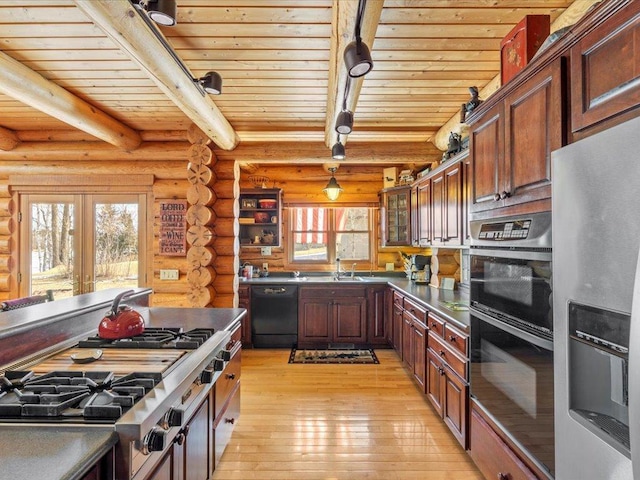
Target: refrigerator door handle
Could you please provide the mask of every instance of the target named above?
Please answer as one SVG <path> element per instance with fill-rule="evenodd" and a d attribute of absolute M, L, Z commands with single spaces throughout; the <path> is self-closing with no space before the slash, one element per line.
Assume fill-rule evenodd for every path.
<path fill-rule="evenodd" d="M 629 391 L 628 400 L 629 422 L 629 430 L 633 477 L 634 480 L 640 480 L 640 379 L 637 373 L 640 366 L 640 254 L 639 254 L 634 281 L 629 344 L 629 362 L 628 366 L 629 376 Z"/>

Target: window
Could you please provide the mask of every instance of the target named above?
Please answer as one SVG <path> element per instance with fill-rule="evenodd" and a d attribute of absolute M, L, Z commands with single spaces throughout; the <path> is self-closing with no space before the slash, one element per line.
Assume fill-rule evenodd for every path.
<path fill-rule="evenodd" d="M 372 229 L 373 209 L 366 207 L 343 207 L 339 208 L 317 207 L 290 207 L 289 212 L 289 262 L 297 265 L 306 264 L 320 266 L 334 264 L 336 259 L 357 263 L 363 266 L 370 266 L 373 258 L 372 239 Z"/>

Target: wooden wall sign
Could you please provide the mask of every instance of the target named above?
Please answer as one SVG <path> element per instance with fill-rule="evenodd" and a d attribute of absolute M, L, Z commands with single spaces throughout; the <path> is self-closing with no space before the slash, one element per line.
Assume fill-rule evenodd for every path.
<path fill-rule="evenodd" d="M 186 255 L 186 224 L 187 204 L 187 200 L 174 200 L 172 201 L 160 202 L 160 237 L 159 246 L 160 250 L 159 254 L 169 256 L 182 256 Z"/>

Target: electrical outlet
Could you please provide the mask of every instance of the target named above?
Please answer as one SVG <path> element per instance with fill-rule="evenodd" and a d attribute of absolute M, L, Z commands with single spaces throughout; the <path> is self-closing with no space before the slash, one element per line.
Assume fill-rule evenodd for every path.
<path fill-rule="evenodd" d="M 160 280 L 178 280 L 179 278 L 179 270 L 175 269 L 161 269 L 160 272 Z"/>
<path fill-rule="evenodd" d="M 271 254 L 271 247 L 261 247 L 261 255 L 264 256 L 270 256 Z"/>
<path fill-rule="evenodd" d="M 386 263 L 386 271 L 394 271 L 395 267 L 394 263 Z"/>
<path fill-rule="evenodd" d="M 268 271 L 269 267 L 267 262 L 264 262 L 262 265 L 262 267 L 264 271 Z"/>

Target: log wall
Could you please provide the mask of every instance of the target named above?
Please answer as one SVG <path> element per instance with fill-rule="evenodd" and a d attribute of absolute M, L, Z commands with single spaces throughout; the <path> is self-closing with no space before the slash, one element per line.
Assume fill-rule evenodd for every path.
<path fill-rule="evenodd" d="M 252 187 L 248 175 L 264 175 L 270 178 L 269 187 L 282 188 L 284 203 L 327 202 L 322 190 L 331 176 L 326 169 L 316 163 L 318 158 L 331 158 L 324 144 L 289 144 L 283 149 L 280 144 L 268 145 L 244 144 L 229 153 L 210 146 L 215 161 L 210 163 L 211 177 L 208 184 L 194 187 L 188 176 L 189 152 L 194 143 L 194 137 L 175 135 L 168 141 L 146 141 L 135 151 L 125 152 L 102 142 L 78 141 L 41 141 L 24 141 L 11 151 L 0 151 L 0 299 L 17 298 L 17 198 L 12 198 L 8 175 L 36 176 L 41 177 L 55 175 L 114 176 L 124 178 L 128 175 L 152 174 L 154 178 L 152 210 L 147 227 L 153 234 L 153 254 L 147 268 L 148 286 L 154 290 L 151 301 L 154 306 L 192 307 L 189 300 L 190 284 L 206 281 L 211 297 L 210 306 L 227 307 L 237 305 L 238 268 L 241 262 L 248 261 L 260 267 L 266 260 L 272 272 L 284 268 L 284 248 L 272 248 L 272 255 L 263 259 L 257 249 L 240 248 L 237 236 L 238 197 L 240 189 Z M 206 226 L 211 228 L 212 236 L 211 244 L 187 253 L 185 257 L 159 256 L 159 203 L 168 200 L 186 200 L 193 206 L 199 197 L 210 211 Z M 350 146 L 349 154 L 362 160 L 341 165 L 335 175 L 344 190 L 339 202 L 359 202 L 378 203 L 378 192 L 382 187 L 382 169 L 388 165 L 380 160 L 393 154 L 386 153 L 384 144 L 377 144 L 368 150 L 364 145 Z M 399 149 L 390 145 L 387 152 L 393 152 L 396 161 L 403 161 L 408 168 L 417 168 L 434 160 L 421 143 Z M 387 262 L 393 262 L 399 270 L 403 266 L 398 251 L 415 253 L 416 249 L 378 248 L 378 265 L 382 270 Z M 160 280 L 160 269 L 177 269 L 180 274 L 178 280 Z M 195 275 L 192 265 L 199 260 L 206 268 Z M 209 187 L 203 194 L 201 186 Z"/>

